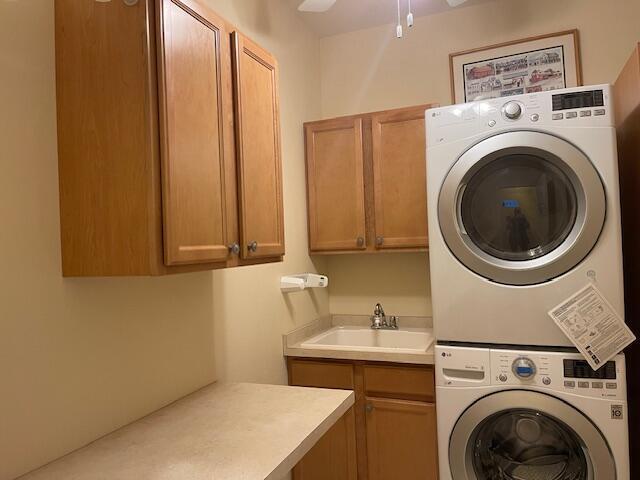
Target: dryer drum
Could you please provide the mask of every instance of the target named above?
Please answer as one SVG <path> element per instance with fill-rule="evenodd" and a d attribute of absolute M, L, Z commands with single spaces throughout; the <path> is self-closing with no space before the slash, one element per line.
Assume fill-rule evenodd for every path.
<path fill-rule="evenodd" d="M 438 206 L 438 220 L 443 239 L 451 252 L 465 267 L 482 276 L 496 282 L 511 285 L 529 285 L 546 282 L 571 270 L 584 259 L 596 244 L 604 225 L 606 210 L 606 196 L 604 186 L 598 172 L 589 158 L 577 147 L 565 140 L 550 134 L 530 131 L 515 131 L 495 135 L 480 141 L 461 155 L 446 176 L 439 193 Z"/>

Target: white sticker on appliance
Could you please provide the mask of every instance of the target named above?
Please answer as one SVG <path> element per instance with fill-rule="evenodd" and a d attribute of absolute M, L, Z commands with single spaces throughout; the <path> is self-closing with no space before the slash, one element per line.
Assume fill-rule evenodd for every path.
<path fill-rule="evenodd" d="M 552 309 L 548 313 L 555 322 L 584 356 L 592 368 L 596 370 L 635 340 L 635 336 L 594 284 L 589 284 Z"/>

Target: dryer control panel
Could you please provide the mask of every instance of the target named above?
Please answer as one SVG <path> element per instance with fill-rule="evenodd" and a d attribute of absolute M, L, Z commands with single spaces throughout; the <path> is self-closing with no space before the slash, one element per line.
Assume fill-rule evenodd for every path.
<path fill-rule="evenodd" d="M 458 386 L 462 387 L 500 385 L 515 387 L 534 387 L 572 393 L 583 396 L 624 399 L 626 395 L 626 385 L 624 355 L 619 355 L 596 371 L 592 370 L 581 354 L 563 351 L 521 350 L 494 348 L 475 348 L 437 345 L 436 350 L 436 383 L 441 386 Z"/>
<path fill-rule="evenodd" d="M 428 145 L 432 146 L 478 135 L 486 135 L 506 129 L 532 129 L 599 127 L 613 127 L 614 123 L 613 107 L 611 97 L 611 88 L 608 84 L 588 87 L 580 87 L 481 100 L 450 106 L 430 109 L 425 112 Z"/>

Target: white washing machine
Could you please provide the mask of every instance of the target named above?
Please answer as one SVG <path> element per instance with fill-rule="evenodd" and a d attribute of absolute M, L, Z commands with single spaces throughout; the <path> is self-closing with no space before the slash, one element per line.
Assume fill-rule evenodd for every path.
<path fill-rule="evenodd" d="M 545 350 L 524 351 L 500 349 L 437 346 L 436 351 L 436 391 L 440 480 L 630 480 L 625 372 L 625 357 L 621 354 L 594 373 L 580 354 Z"/>
<path fill-rule="evenodd" d="M 435 336 L 437 340 L 551 346 L 569 345 L 569 341 L 546 313 L 590 282 L 594 282 L 619 315 L 623 315 L 623 289 L 620 210 L 616 142 L 610 85 L 602 85 L 528 94 L 427 110 L 427 176 L 431 282 Z"/>

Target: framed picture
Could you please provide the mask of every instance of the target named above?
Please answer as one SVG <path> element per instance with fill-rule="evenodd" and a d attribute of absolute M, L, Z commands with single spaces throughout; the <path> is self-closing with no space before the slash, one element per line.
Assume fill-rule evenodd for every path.
<path fill-rule="evenodd" d="M 578 29 L 533 37 L 450 54 L 451 87 L 453 103 L 463 103 L 481 99 L 492 98 L 578 86 L 582 85 Z"/>

